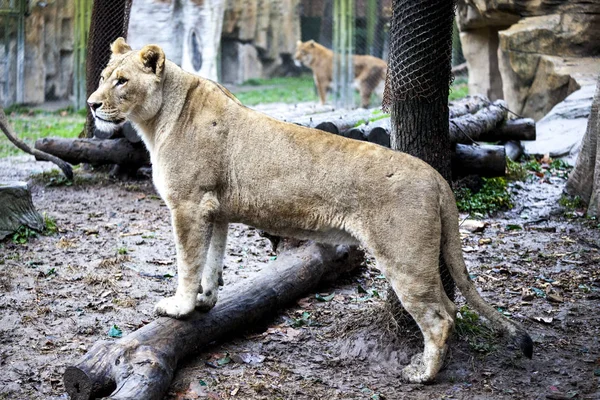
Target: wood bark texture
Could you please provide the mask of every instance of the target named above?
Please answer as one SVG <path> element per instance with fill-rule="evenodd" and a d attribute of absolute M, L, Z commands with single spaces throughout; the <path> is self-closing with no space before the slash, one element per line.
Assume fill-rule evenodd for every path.
<path fill-rule="evenodd" d="M 181 320 L 162 317 L 115 342 L 99 341 L 74 365 L 67 368 L 64 375 L 64 385 L 72 400 L 88 400 L 104 396 L 114 400 L 161 400 L 166 393 L 178 362 L 182 359 L 196 353 L 208 344 L 225 336 L 240 332 L 265 319 L 274 316 L 278 310 L 325 282 L 332 282 L 342 273 L 347 272 L 359 265 L 363 258 L 362 252 L 347 246 L 326 246 L 308 242 L 299 247 L 283 251 L 263 272 L 224 289 L 216 306 L 208 313 L 194 313 L 189 319 Z"/>
<path fill-rule="evenodd" d="M 596 90 L 593 101 L 586 131 L 583 140 L 581 149 L 577 159 L 575 167 L 568 179 L 566 186 L 566 191 L 573 196 L 579 196 L 588 206 L 587 212 L 588 216 L 596 217 L 600 216 L 600 111 L 600 78 L 599 76 Z"/>
<path fill-rule="evenodd" d="M 22 226 L 26 226 L 41 232 L 44 228 L 44 222 L 42 216 L 36 211 L 32 201 L 31 193 L 26 182 L 8 182 L 6 183 L 0 183 L 0 240 L 16 231 Z"/>
<path fill-rule="evenodd" d="M 36 148 L 59 157 L 74 164 L 87 163 L 96 165 L 109 164 L 117 164 L 130 167 L 138 167 L 149 163 L 149 156 L 147 151 L 143 145 L 134 145 L 124 138 L 103 140 L 94 138 L 71 139 L 57 138 L 43 138 L 37 140 L 35 144 Z"/>
<path fill-rule="evenodd" d="M 483 177 L 497 177 L 505 175 L 506 165 L 506 154 L 504 146 L 485 145 L 475 146 L 457 144 L 455 150 L 452 154 L 452 173 L 454 178 L 472 175 L 477 175 Z"/>
<path fill-rule="evenodd" d="M 15 146 L 21 150 L 27 153 L 35 156 L 37 160 L 49 161 L 57 165 L 61 170 L 67 179 L 72 180 L 73 178 L 73 173 L 71 165 L 70 165 L 62 159 L 46 152 L 37 149 L 33 149 L 28 145 L 19 139 L 16 134 L 12 129 L 9 124 L 3 109 L 0 107 L 0 129 Z"/>

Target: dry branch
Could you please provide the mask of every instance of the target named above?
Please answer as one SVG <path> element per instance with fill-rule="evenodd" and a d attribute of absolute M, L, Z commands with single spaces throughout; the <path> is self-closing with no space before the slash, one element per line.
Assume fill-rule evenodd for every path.
<path fill-rule="evenodd" d="M 19 149 L 27 153 L 35 156 L 37 160 L 49 161 L 55 164 L 60 168 L 67 179 L 72 180 L 73 178 L 73 174 L 72 167 L 66 162 L 58 157 L 39 150 L 33 149 L 28 145 L 19 139 L 8 123 L 8 121 L 3 109 L 0 106 L 0 128 L 10 141 Z"/>
<path fill-rule="evenodd" d="M 116 342 L 98 341 L 77 364 L 66 369 L 64 376 L 64 385 L 72 400 L 87 400 L 103 396 L 115 400 L 158 400 L 163 398 L 170 384 L 175 368 L 180 360 L 197 352 L 208 344 L 225 336 L 240 332 L 261 321 L 274 315 L 279 309 L 315 288 L 324 281 L 331 282 L 341 273 L 349 271 L 358 265 L 362 259 L 362 254 L 355 249 L 344 246 L 325 246 L 309 242 L 297 248 L 285 251 L 260 274 L 224 289 L 215 308 L 205 314 L 196 312 L 188 320 L 178 320 L 162 317 Z"/>
<path fill-rule="evenodd" d="M 86 139 L 42 138 L 36 141 L 35 146 L 36 148 L 57 156 L 74 164 L 87 163 L 96 165 L 109 164 L 115 164 L 133 167 L 138 167 L 149 163 L 149 157 L 147 151 L 143 145 L 138 146 L 134 145 L 124 138 L 103 140 L 94 138 Z"/>

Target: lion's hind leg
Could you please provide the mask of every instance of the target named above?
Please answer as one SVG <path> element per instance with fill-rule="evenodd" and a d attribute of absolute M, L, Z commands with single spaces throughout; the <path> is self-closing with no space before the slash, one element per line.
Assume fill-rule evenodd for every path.
<path fill-rule="evenodd" d="M 419 327 L 424 337 L 424 352 L 412 358 L 411 364 L 403 369 L 402 375 L 405 380 L 415 383 L 431 382 L 442 366 L 447 348 L 447 342 L 453 330 L 456 307 L 447 297 L 443 288 L 439 272 L 439 240 L 434 239 L 430 227 L 429 230 L 412 230 L 398 237 L 388 236 L 385 247 L 381 247 L 374 251 L 377 262 L 406 311 L 411 315 Z"/>

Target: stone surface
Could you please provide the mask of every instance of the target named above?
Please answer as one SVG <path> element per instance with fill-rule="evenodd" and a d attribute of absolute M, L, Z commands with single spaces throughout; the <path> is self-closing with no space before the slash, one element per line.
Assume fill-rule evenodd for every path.
<path fill-rule="evenodd" d="M 522 143 L 527 154 L 536 155 L 548 154 L 553 158 L 561 158 L 573 165 L 575 163 L 581 142 L 585 133 L 595 90 L 595 84 L 587 84 L 558 104 L 542 119 L 536 123 L 537 137 L 536 141 Z"/>
<path fill-rule="evenodd" d="M 282 62 L 282 57 L 294 54 L 296 41 L 300 38 L 300 0 L 231 0 L 226 2 L 219 0 L 137 0 L 133 2 L 130 20 L 128 39 L 133 48 L 139 48 L 148 43 L 156 43 L 163 48 L 168 58 L 180 65 L 186 70 L 216 80 L 219 43 L 221 39 L 221 54 L 222 81 L 229 83 L 240 83 L 248 79 L 258 77 L 268 77 Z M 212 17 L 220 13 L 224 16 L 217 21 Z"/>
<path fill-rule="evenodd" d="M 506 100 L 510 109 L 521 116 L 539 120 L 556 105 L 581 86 L 593 81 L 600 66 L 600 62 L 592 58 L 600 56 L 600 46 L 596 43 L 600 33 L 600 2 L 584 0 L 540 0 L 536 1 L 514 0 L 458 0 L 457 17 L 463 51 L 469 65 L 469 81 L 470 95 L 478 91 L 492 97 L 498 97 Z"/>
<path fill-rule="evenodd" d="M 498 58 L 497 54 L 498 42 L 498 28 L 490 27 L 479 28 L 460 33 L 460 39 L 463 46 L 463 54 L 467 63 L 469 74 L 469 94 L 473 95 L 482 94 L 492 101 L 503 98 L 502 85 L 502 80 L 498 66 Z"/>

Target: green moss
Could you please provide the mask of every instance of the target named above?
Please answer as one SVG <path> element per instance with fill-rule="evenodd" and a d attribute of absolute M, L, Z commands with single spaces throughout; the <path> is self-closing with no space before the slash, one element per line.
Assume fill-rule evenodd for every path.
<path fill-rule="evenodd" d="M 496 211 L 501 210 L 509 209 L 513 207 L 510 194 L 507 188 L 507 184 L 506 179 L 499 177 L 497 178 L 483 178 L 484 183 L 482 188 L 479 192 L 473 193 L 469 188 L 461 188 L 455 191 L 455 195 L 458 207 L 460 211 L 472 213 L 477 213 L 487 215 Z"/>

